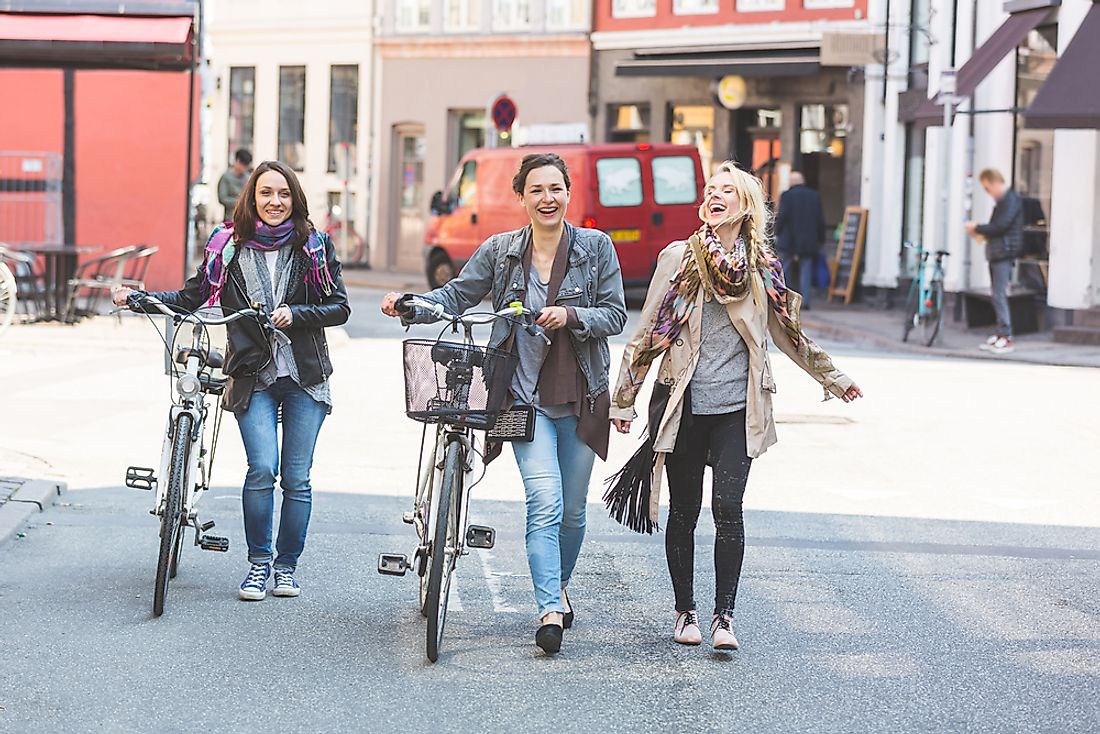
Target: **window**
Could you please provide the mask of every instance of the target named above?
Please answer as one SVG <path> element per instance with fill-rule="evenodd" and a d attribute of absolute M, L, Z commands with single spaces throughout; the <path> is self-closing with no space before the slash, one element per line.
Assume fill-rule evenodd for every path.
<path fill-rule="evenodd" d="M 329 191 L 326 195 L 330 224 L 333 224 L 338 222 L 342 224 L 344 212 L 343 207 L 343 192 L 337 191 Z M 354 227 L 356 220 L 356 192 L 350 192 L 350 205 L 347 212 L 349 225 Z"/>
<path fill-rule="evenodd" d="M 337 159 L 338 149 L 341 144 L 351 144 L 348 153 L 351 162 L 355 161 L 355 147 L 357 142 L 358 102 L 358 65 L 333 65 L 331 69 L 330 119 L 329 138 L 328 171 L 338 171 Z"/>
<path fill-rule="evenodd" d="M 431 0 L 395 0 L 395 31 L 400 32 L 413 32 L 427 30 L 430 26 L 430 20 Z"/>
<path fill-rule="evenodd" d="M 304 65 L 291 67 L 280 67 L 279 94 L 279 105 L 278 158 L 296 171 L 304 170 L 304 136 L 306 71 Z"/>
<path fill-rule="evenodd" d="M 251 150 L 253 145 L 255 94 L 255 67 L 230 67 L 228 131 L 228 148 L 227 157 L 228 163 L 232 164 L 236 150 L 243 148 Z"/>
<path fill-rule="evenodd" d="M 453 169 L 466 153 L 473 149 L 485 146 L 486 136 L 486 113 L 484 109 L 478 110 L 449 110 L 453 144 L 450 148 L 450 156 L 447 162 L 449 168 Z"/>
<path fill-rule="evenodd" d="M 466 161 L 448 193 L 448 201 L 452 209 L 477 206 L 477 182 L 476 178 L 477 166 L 476 161 Z"/>
<path fill-rule="evenodd" d="M 846 104 L 833 105 L 817 104 L 801 105 L 800 126 L 800 151 L 802 155 L 823 153 L 838 158 L 843 155 L 848 125 L 848 108 Z"/>
<path fill-rule="evenodd" d="M 715 107 L 708 105 L 683 105 L 671 107 L 669 141 L 676 144 L 695 145 L 699 151 L 704 172 L 709 171 L 713 155 L 713 144 L 715 120 Z"/>
<path fill-rule="evenodd" d="M 911 123 L 906 125 L 903 201 L 902 218 L 902 240 L 917 243 L 922 239 L 922 225 L 924 212 L 925 156 L 925 129 Z M 911 278 L 916 275 L 918 263 L 912 250 L 903 248 L 901 253 L 902 263 L 900 270 L 902 277 Z"/>
<path fill-rule="evenodd" d="M 612 0 L 612 16 L 616 18 L 651 17 L 656 15 L 656 0 Z"/>
<path fill-rule="evenodd" d="M 527 30 L 530 24 L 529 5 L 528 0 L 493 0 L 493 31 L 512 31 Z"/>
<path fill-rule="evenodd" d="M 739 12 L 767 12 L 784 11 L 784 0 L 736 0 L 736 10 Z"/>
<path fill-rule="evenodd" d="M 643 199 L 641 167 L 637 158 L 603 158 L 596 161 L 600 203 L 606 207 L 624 207 L 641 205 Z"/>
<path fill-rule="evenodd" d="M 583 30 L 589 25 L 589 3 L 585 0 L 546 0 L 546 25 L 548 30 Z"/>
<path fill-rule="evenodd" d="M 695 164 L 690 156 L 659 156 L 652 159 L 652 168 L 655 202 L 660 205 L 687 204 L 697 203 L 698 197 Z"/>
<path fill-rule="evenodd" d="M 648 104 L 621 104 L 608 106 L 608 115 L 609 131 L 608 142 L 624 142 L 641 143 L 650 141 L 650 108 Z"/>
<path fill-rule="evenodd" d="M 1046 258 L 1048 250 L 1048 225 L 1052 201 L 1054 130 L 1025 128 L 1023 116 L 1016 113 L 1014 167 L 1010 181 L 1022 199 L 1024 216 L 1024 242 L 1026 254 Z M 1057 26 L 1051 25 L 1032 31 L 1017 50 L 1016 79 L 1016 101 L 1018 110 L 1029 107 L 1057 61 Z M 1043 280 L 1030 271 L 1020 273 L 1021 280 L 1028 280 L 1030 285 L 1044 285 Z"/>
<path fill-rule="evenodd" d="M 402 175 L 400 189 L 400 194 L 401 207 L 405 209 L 419 209 L 423 199 L 423 182 L 426 142 L 424 137 L 408 135 L 402 137 L 401 159 L 402 163 Z"/>
<path fill-rule="evenodd" d="M 445 30 L 450 31 L 468 31 L 477 30 L 480 25 L 480 12 L 481 0 L 445 0 Z"/>
<path fill-rule="evenodd" d="M 673 12 L 677 15 L 685 15 L 700 14 L 717 13 L 719 8 L 718 4 L 718 0 L 673 0 Z"/>

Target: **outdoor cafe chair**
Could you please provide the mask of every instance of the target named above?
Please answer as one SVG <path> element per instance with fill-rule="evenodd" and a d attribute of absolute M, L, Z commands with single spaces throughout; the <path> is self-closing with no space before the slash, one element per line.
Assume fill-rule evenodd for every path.
<path fill-rule="evenodd" d="M 68 281 L 69 292 L 63 320 L 74 324 L 78 317 L 96 313 L 96 308 L 103 293 L 108 292 L 116 285 L 122 285 L 128 262 L 147 246 L 141 245 L 132 245 L 111 251 L 99 257 L 86 261 L 79 266 L 73 278 Z M 89 291 L 84 309 L 78 311 L 76 304 L 79 293 L 84 290 Z"/>

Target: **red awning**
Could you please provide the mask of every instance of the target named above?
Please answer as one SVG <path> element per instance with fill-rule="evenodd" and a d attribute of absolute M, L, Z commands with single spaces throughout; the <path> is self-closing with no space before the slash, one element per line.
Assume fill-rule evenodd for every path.
<path fill-rule="evenodd" d="M 1052 11 L 1051 7 L 1042 7 L 1014 13 L 983 43 L 974 52 L 958 71 L 956 82 L 956 97 L 963 98 L 971 96 L 978 85 L 1004 58 L 1007 54 L 1021 44 L 1029 33 L 1041 24 Z M 936 102 L 938 91 L 921 104 L 915 114 L 915 120 L 920 123 L 931 124 L 942 124 L 944 111 L 942 106 Z"/>
<path fill-rule="evenodd" d="M 1094 1 L 1093 5 L 1031 104 L 1024 114 L 1026 128 L 1067 128 L 1100 129 L 1100 86 L 1095 79 L 1100 66 L 1100 5 Z"/>
<path fill-rule="evenodd" d="M 193 60 L 193 17 L 159 17 L 9 13 L 0 13 L 0 67 L 52 67 L 181 70 L 189 69 Z"/>

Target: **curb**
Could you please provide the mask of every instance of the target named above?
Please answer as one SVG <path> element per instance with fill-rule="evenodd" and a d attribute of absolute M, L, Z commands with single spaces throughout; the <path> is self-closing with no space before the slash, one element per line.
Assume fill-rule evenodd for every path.
<path fill-rule="evenodd" d="M 29 480 L 19 487 L 0 508 L 0 545 L 15 537 L 31 518 L 52 506 L 59 496 L 68 489 L 64 482 L 40 480 Z"/>

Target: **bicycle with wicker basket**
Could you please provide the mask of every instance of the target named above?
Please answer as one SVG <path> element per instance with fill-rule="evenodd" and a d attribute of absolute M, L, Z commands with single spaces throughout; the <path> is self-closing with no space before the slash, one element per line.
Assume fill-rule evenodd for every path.
<path fill-rule="evenodd" d="M 491 527 L 467 524 L 470 491 L 477 482 L 473 478 L 483 464 L 475 432 L 484 431 L 486 440 L 532 440 L 535 410 L 530 406 L 512 406 L 510 388 L 518 360 L 515 354 L 474 343 L 473 328 L 503 318 L 546 338 L 533 322 L 537 315 L 517 302 L 498 312 L 473 312 L 460 316 L 447 313 L 441 305 L 408 295 L 396 303 L 400 313 L 415 309 L 447 324 L 437 339 L 411 339 L 403 341 L 406 415 L 424 424 L 413 509 L 402 516 L 403 522 L 414 526 L 419 541 L 411 561 L 405 554 L 380 554 L 378 572 L 403 577 L 410 568 L 419 576 L 419 608 L 427 620 L 426 651 L 429 661 L 436 662 L 441 646 L 451 582 L 459 558 L 469 553 L 468 548 L 493 548 L 496 533 Z M 456 335 L 462 326 L 462 341 L 443 339 L 448 330 Z M 428 432 L 433 425 L 434 439 L 429 445 Z"/>

